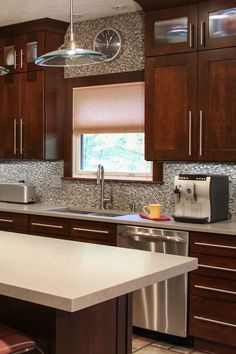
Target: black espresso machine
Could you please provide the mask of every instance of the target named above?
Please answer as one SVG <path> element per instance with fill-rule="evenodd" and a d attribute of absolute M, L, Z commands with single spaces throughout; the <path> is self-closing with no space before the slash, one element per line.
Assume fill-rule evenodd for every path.
<path fill-rule="evenodd" d="M 174 186 L 175 200 L 175 212 L 173 216 L 175 221 L 199 223 L 209 223 L 227 219 L 229 218 L 228 206 L 229 198 L 229 181 L 228 176 L 222 175 L 211 175 L 189 174 L 180 174 L 179 176 L 175 176 Z"/>

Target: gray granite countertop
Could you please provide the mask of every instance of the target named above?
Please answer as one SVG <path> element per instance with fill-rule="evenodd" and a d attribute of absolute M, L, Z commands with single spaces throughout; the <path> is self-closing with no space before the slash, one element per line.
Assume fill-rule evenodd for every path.
<path fill-rule="evenodd" d="M 201 232 L 214 233 L 226 234 L 231 235 L 236 235 L 236 219 L 228 220 L 207 224 L 198 224 L 190 223 L 176 222 L 170 217 L 171 220 L 167 221 L 157 221 L 144 219 L 139 216 L 139 214 L 133 213 L 116 217 L 103 216 L 87 215 L 76 214 L 69 212 L 70 213 L 56 211 L 64 206 L 62 205 L 48 205 L 40 203 L 38 204 L 27 204 L 29 205 L 20 204 L 6 203 L 2 202 L 0 205 L 0 211 L 5 212 L 23 213 L 28 214 L 45 216 L 58 217 L 72 219 L 84 220 L 113 223 L 148 227 L 154 227 L 159 228 Z"/>

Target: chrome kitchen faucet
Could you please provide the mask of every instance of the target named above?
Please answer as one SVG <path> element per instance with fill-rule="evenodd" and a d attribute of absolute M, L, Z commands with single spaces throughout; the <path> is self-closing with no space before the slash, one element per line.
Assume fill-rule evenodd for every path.
<path fill-rule="evenodd" d="M 112 197 L 110 198 L 105 198 L 104 193 L 105 195 L 105 191 L 104 189 L 105 185 L 104 172 L 104 166 L 100 164 L 99 164 L 97 168 L 97 185 L 101 184 L 99 185 L 101 186 L 100 201 L 100 209 L 105 209 L 107 208 L 107 204 L 111 203 L 112 205 Z"/>

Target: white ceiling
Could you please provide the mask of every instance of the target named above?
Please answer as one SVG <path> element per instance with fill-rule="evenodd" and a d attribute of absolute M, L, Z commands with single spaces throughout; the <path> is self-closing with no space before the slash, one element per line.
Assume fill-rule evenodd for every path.
<path fill-rule="evenodd" d="M 0 13 L 0 26 L 22 22 L 40 18 L 48 17 L 69 22 L 70 4 L 70 0 L 5 0 L 7 1 L 0 0 L 3 2 Z M 139 5 L 133 0 L 74 0 L 74 15 L 83 15 L 79 19 L 79 21 L 103 17 L 136 11 L 140 9 Z M 117 10 L 112 8 L 114 6 L 121 6 L 125 5 L 124 9 Z"/>

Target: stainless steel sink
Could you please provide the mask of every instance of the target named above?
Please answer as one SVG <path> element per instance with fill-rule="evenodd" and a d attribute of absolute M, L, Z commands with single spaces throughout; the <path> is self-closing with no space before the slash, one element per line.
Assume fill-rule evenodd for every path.
<path fill-rule="evenodd" d="M 48 211 L 51 211 L 63 213 L 77 214 L 84 215 L 98 216 L 113 217 L 118 217 L 127 215 L 132 214 L 132 212 L 128 212 L 117 210 L 111 210 L 91 209 L 79 209 L 71 207 L 60 207 L 56 208 L 48 209 Z"/>
<path fill-rule="evenodd" d="M 78 209 L 74 208 L 66 207 L 61 207 L 63 208 L 58 208 L 48 209 L 48 211 L 52 211 L 64 213 L 86 214 L 93 214 L 95 211 L 94 212 L 91 210 Z"/>

